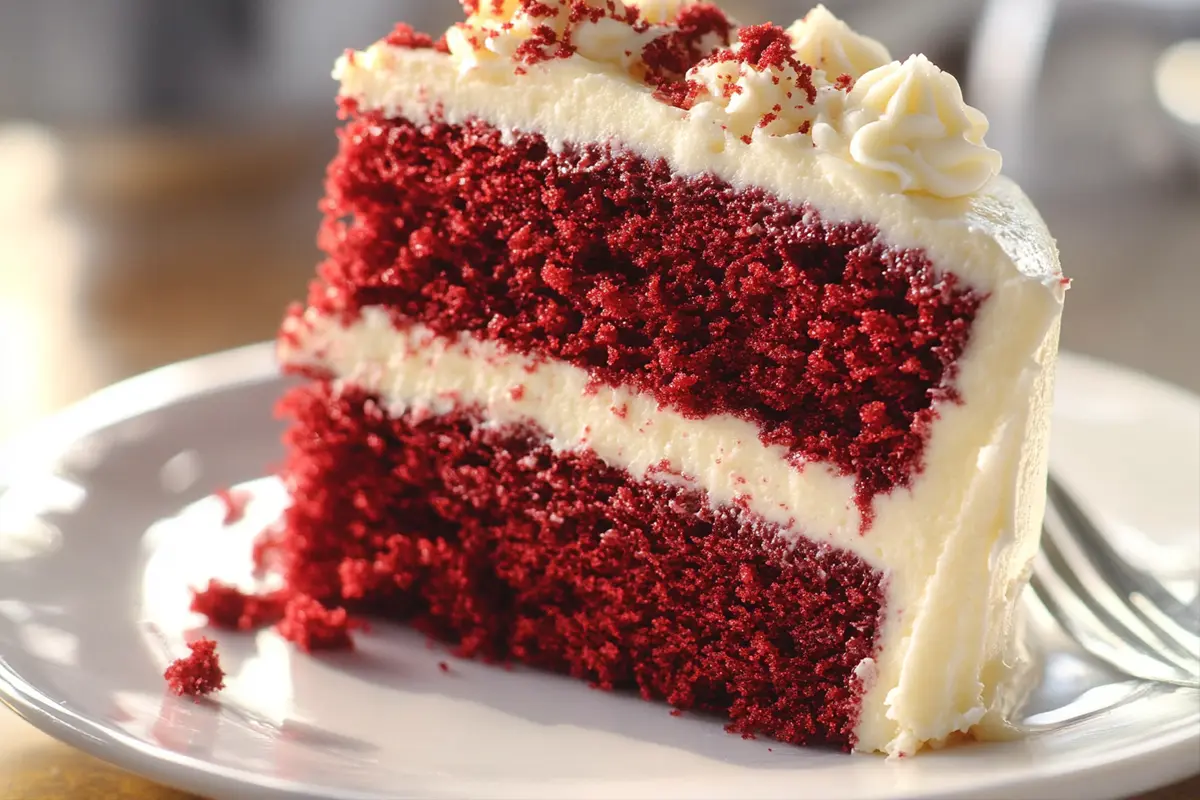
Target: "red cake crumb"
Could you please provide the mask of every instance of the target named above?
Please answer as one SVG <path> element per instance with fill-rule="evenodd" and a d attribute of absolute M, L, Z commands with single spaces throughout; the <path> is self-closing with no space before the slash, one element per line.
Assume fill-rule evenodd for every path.
<path fill-rule="evenodd" d="M 438 663 L 438 667 L 441 672 L 446 673 L 450 673 L 450 666 L 446 661 L 442 661 Z"/>
<path fill-rule="evenodd" d="M 218 628 L 240 631 L 250 631 L 271 625 L 282 620 L 287 599 L 287 592 L 283 590 L 256 595 L 244 593 L 235 587 L 212 579 L 204 590 L 192 589 L 193 597 L 190 609 L 207 617 L 210 624 Z"/>
<path fill-rule="evenodd" d="M 645 82 L 656 88 L 656 96 L 665 102 L 685 108 L 690 107 L 698 92 L 684 80 L 688 71 L 713 53 L 715 48 L 726 47 L 730 44 L 733 26 L 724 12 L 713 4 L 699 3 L 682 9 L 674 24 L 675 30 L 650 42 L 642 51 L 642 61 L 646 69 Z"/>
<path fill-rule="evenodd" d="M 875 634 L 882 610 L 883 577 L 854 555 L 806 540 L 735 507 L 714 508 L 703 492 L 650 479 L 636 480 L 587 451 L 555 452 L 542 430 L 480 424 L 479 412 L 466 408 L 441 416 L 391 418 L 374 412 L 380 401 L 355 389 L 319 381 L 290 391 L 280 409 L 292 419 L 284 477 L 294 492 L 286 515 L 286 578 L 317 616 L 328 614 L 318 603 L 349 603 L 356 612 L 411 623 L 422 633 L 454 645 L 458 654 L 504 663 L 514 661 L 575 676 L 604 689 L 628 689 L 683 709 L 722 713 L 736 733 L 760 731 L 787 742 L 825 742 L 850 747 L 862 688 L 853 671 L 863 658 L 874 655 Z M 343 574 L 364 582 L 346 594 Z M 376 438 L 378 450 L 361 445 Z"/>
<path fill-rule="evenodd" d="M 511 399 L 518 402 L 524 398 L 526 390 L 524 385 L 518 385 L 511 388 L 509 392 Z"/>
<path fill-rule="evenodd" d="M 195 698 L 205 697 L 223 689 L 225 674 L 220 665 L 215 642 L 206 638 L 202 638 L 189 644 L 191 655 L 177 660 L 167 667 L 164 676 L 171 691 L 178 696 L 189 696 Z"/>
<path fill-rule="evenodd" d="M 962 286 L 952 272 L 936 271 L 923 251 L 888 247 L 875 227 L 862 223 L 828 223 L 810 207 L 789 205 L 758 189 L 736 190 L 713 176 L 676 177 L 667 164 L 599 144 L 553 151 L 541 137 L 526 134 L 509 141 L 487 125 L 412 124 L 365 113 L 343 129 L 341 152 L 331 167 L 321 244 L 329 255 L 309 296 L 315 310 L 352 319 L 365 304 L 390 307 L 399 326 L 419 321 L 447 337 L 467 331 L 523 352 L 565 361 L 588 371 L 597 384 L 630 387 L 691 418 L 730 413 L 760 426 L 762 442 L 787 448 L 795 463 L 827 462 L 856 479 L 860 507 L 869 519 L 872 497 L 908 485 L 921 468 L 925 442 L 939 402 L 955 402 L 955 366 L 984 296 Z M 884 405 L 865 422 L 860 410 L 873 401 Z M 757 57 L 775 59 L 767 42 Z"/>
<path fill-rule="evenodd" d="M 758 71 L 789 67 L 798 75 L 798 87 L 804 91 L 807 102 L 812 105 L 816 99 L 816 89 L 811 79 L 813 67 L 797 60 L 790 36 L 783 28 L 768 23 L 740 28 L 737 35 L 740 47 L 736 50 L 723 51 L 716 58 L 720 60 L 733 60 L 752 67 Z"/>
<path fill-rule="evenodd" d="M 792 98 L 797 108 L 803 108 L 805 101 L 809 106 L 815 102 L 817 94 L 812 78 L 813 67 L 797 61 L 790 36 L 783 28 L 770 24 L 743 27 L 738 31 L 739 47 L 721 50 L 700 62 L 697 66 L 730 62 L 744 64 L 757 71 L 778 70 L 788 66 L 796 75 L 796 87 L 804 96 Z M 677 90 L 666 92 L 661 99 L 685 109 L 689 109 L 705 90 L 703 83 L 688 81 L 688 91 Z M 762 116 L 757 127 L 765 127 L 778 118 L 782 108 L 777 106 Z M 743 90 L 735 81 L 722 86 L 724 97 L 729 98 Z M 751 136 L 742 136 L 743 141 L 750 144 Z"/>
<path fill-rule="evenodd" d="M 257 535 L 252 543 L 251 560 L 255 576 L 261 577 L 270 571 L 275 566 L 279 549 L 279 540 L 283 530 L 275 524 L 266 528 Z"/>
<path fill-rule="evenodd" d="M 366 627 L 362 622 L 349 616 L 344 608 L 329 608 L 310 596 L 299 594 L 288 599 L 282 620 L 277 624 L 277 630 L 283 638 L 294 643 L 305 652 L 311 652 L 353 649 L 352 631 Z"/>
<path fill-rule="evenodd" d="M 384 39 L 385 43 L 392 46 L 415 49 L 434 48 L 434 41 L 430 35 L 417 31 L 409 25 L 400 22 L 389 35 Z"/>
<path fill-rule="evenodd" d="M 222 489 L 215 492 L 215 497 L 223 504 L 225 511 L 222 524 L 227 527 L 233 525 L 244 519 L 247 507 L 252 498 L 251 493 L 243 490 Z"/>

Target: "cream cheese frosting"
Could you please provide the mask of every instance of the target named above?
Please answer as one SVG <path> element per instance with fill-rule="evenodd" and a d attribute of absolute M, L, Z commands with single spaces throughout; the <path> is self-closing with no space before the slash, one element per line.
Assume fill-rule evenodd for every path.
<path fill-rule="evenodd" d="M 816 147 L 831 153 L 843 153 L 846 160 L 886 181 L 882 189 L 902 192 L 921 191 L 943 198 L 963 197 L 977 192 L 1001 171 L 1001 154 L 987 147 L 983 140 L 989 126 L 984 115 L 964 102 L 958 82 L 921 55 L 912 56 L 903 63 L 895 62 L 873 69 L 861 76 L 850 91 L 841 117 L 819 120 L 812 133 Z"/>
<path fill-rule="evenodd" d="M 804 17 L 786 29 L 793 42 L 796 59 L 822 71 L 828 79 L 834 80 L 845 74 L 856 80 L 869 71 L 890 63 L 892 59 L 885 46 L 871 38 L 856 32 L 826 9 L 823 5 L 818 5 Z"/>
<path fill-rule="evenodd" d="M 964 103 L 956 81 L 920 56 L 895 63 L 878 43 L 856 34 L 820 7 L 787 31 L 787 58 L 747 58 L 744 39 L 716 50 L 685 75 L 694 96 L 686 109 L 667 102 L 644 79 L 643 46 L 669 33 L 687 2 L 626 2 L 621 9 L 642 9 L 638 24 L 597 25 L 591 42 L 564 57 L 528 59 L 536 26 L 520 17 L 522 3 L 505 0 L 447 34 L 449 53 L 379 44 L 338 62 L 342 93 L 362 110 L 421 123 L 482 121 L 503 131 L 541 134 L 554 149 L 600 142 L 667 163 L 678 176 L 712 174 L 740 189 L 759 188 L 795 205 L 809 204 L 828 221 L 861 220 L 876 226 L 887 245 L 922 249 L 935 265 L 987 294 L 954 381 L 963 403 L 943 405 L 926 447 L 926 467 L 909 488 L 874 499 L 875 523 L 862 535 L 851 479 L 816 463 L 799 472 L 758 441 L 751 426 L 736 419 L 678 420 L 645 397 L 585 395 L 585 374 L 551 361 L 528 373 L 519 358 L 472 340 L 446 341 L 418 329 L 397 330 L 383 311 L 368 309 L 354 324 L 317 316 L 293 320 L 282 357 L 287 363 L 319 365 L 403 408 L 420 404 L 434 409 L 446 390 L 477 401 L 498 418 L 529 418 L 548 431 L 559 447 L 594 447 L 606 461 L 637 473 L 646 459 L 663 460 L 722 503 L 735 488 L 728 471 L 714 471 L 706 456 L 721 448 L 746 460 L 741 469 L 770 486 L 755 495 L 778 500 L 751 508 L 769 520 L 854 552 L 889 575 L 887 608 L 876 655 L 857 670 L 865 683 L 856 748 L 905 755 L 961 732 L 998 736 L 1019 692 L 1018 599 L 1038 538 L 1053 369 L 1064 289 L 1054 242 L 1019 188 L 998 174 L 1001 160 L 983 143 L 987 120 Z M 627 424 L 687 433 L 688 437 L 645 437 L 592 402 L 630 405 Z M 576 422 L 583 415 L 603 428 L 585 441 Z M 506 391 L 520 369 L 526 389 L 520 401 Z M 590 0 L 587 5 L 613 10 L 621 4 Z M 544 29 L 532 50 L 546 45 Z"/>

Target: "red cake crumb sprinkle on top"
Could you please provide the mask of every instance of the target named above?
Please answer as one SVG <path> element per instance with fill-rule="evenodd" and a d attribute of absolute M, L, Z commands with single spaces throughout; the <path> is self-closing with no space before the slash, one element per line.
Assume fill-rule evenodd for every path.
<path fill-rule="evenodd" d="M 649 43 L 642 51 L 642 61 L 646 69 L 645 82 L 656 89 L 655 96 L 661 101 L 682 108 L 690 108 L 702 89 L 701 85 L 684 81 L 687 72 L 712 54 L 714 41 L 718 47 L 727 47 L 731 41 L 733 25 L 721 9 L 708 3 L 701 3 L 684 8 L 675 22 L 676 30 Z"/>
<path fill-rule="evenodd" d="M 615 3 L 609 1 L 600 7 L 581 2 L 571 3 L 561 34 L 549 24 L 535 24 L 532 29 L 532 35 L 516 48 L 513 57 L 518 62 L 529 65 L 551 60 L 569 58 L 578 51 L 573 41 L 575 29 L 583 22 L 595 22 L 607 18 L 628 25 L 639 32 L 649 27 L 641 20 L 636 8 L 629 8 L 619 13 Z M 546 20 L 559 17 L 563 9 L 549 5 L 539 0 L 520 0 L 521 10 L 533 20 Z"/>
<path fill-rule="evenodd" d="M 283 638 L 294 643 L 305 652 L 341 650 L 353 650 L 352 631 L 366 628 L 365 623 L 350 616 L 344 608 L 329 608 L 310 596 L 300 594 L 290 598 L 287 602 L 283 617 L 276 629 Z"/>
<path fill-rule="evenodd" d="M 225 673 L 221 667 L 216 649 L 217 643 L 205 637 L 189 644 L 191 655 L 177 660 L 167 667 L 164 676 L 171 691 L 178 696 L 189 696 L 195 698 L 207 696 L 223 689 Z"/>
<path fill-rule="evenodd" d="M 425 49 L 434 47 L 434 42 L 431 36 L 425 33 L 417 31 L 410 25 L 403 23 L 398 23 L 393 30 L 384 40 L 386 44 L 397 47 L 416 49 Z"/>
<path fill-rule="evenodd" d="M 215 496 L 224 506 L 225 512 L 222 524 L 228 527 L 235 524 L 244 519 L 247 506 L 253 497 L 250 492 L 244 490 L 222 489 L 215 492 Z"/>
<path fill-rule="evenodd" d="M 816 101 L 817 91 L 812 79 L 813 67 L 802 63 L 796 58 L 790 36 L 783 28 L 769 23 L 738 29 L 739 46 L 731 49 L 723 49 L 703 60 L 697 66 L 733 62 L 745 65 L 757 71 L 780 70 L 787 67 L 794 71 L 796 78 L 796 87 L 804 93 L 804 98 L 810 106 Z M 685 109 L 690 108 L 705 90 L 703 85 L 695 81 L 687 81 L 687 90 L 668 88 L 660 99 Z M 731 82 L 723 87 L 723 95 L 727 98 L 742 91 L 741 87 Z M 760 127 L 765 127 L 775 118 L 781 109 L 777 107 L 760 119 Z M 743 141 L 749 142 L 749 137 L 743 137 Z"/>
<path fill-rule="evenodd" d="M 651 28 L 634 5 L 619 11 L 616 2 L 597 4 L 573 1 L 567 9 L 536 0 L 520 0 L 521 9 L 530 19 L 547 21 L 532 26 L 531 35 L 516 48 L 512 58 L 520 64 L 527 65 L 574 56 L 577 51 L 574 41 L 576 31 L 581 24 L 608 19 L 627 25 L 635 32 L 644 32 Z M 714 34 L 720 39 L 719 46 L 728 46 L 732 25 L 724 13 L 711 4 L 701 3 L 682 10 L 672 24 L 673 30 L 645 48 L 643 54 L 644 77 L 651 86 L 663 86 L 665 91 L 670 92 L 668 85 L 671 81 L 681 81 L 687 70 L 711 52 Z M 475 48 L 485 48 L 484 37 L 499 35 L 494 31 L 481 34 L 462 27 Z M 479 2 L 464 2 L 464 8 L 469 18 L 479 9 Z M 501 3 L 494 7 L 497 14 L 503 9 Z M 520 65 L 515 71 L 522 75 L 525 70 Z M 563 24 L 549 25 L 551 18 Z M 558 19 L 565 9 L 566 18 Z"/>
<path fill-rule="evenodd" d="M 760 72 L 772 69 L 781 69 L 789 65 L 802 79 L 802 85 L 810 103 L 816 100 L 816 91 L 811 81 L 812 67 L 797 60 L 790 36 L 784 28 L 767 23 L 740 28 L 738 32 L 739 49 L 720 52 L 714 59 L 718 61 L 734 60 L 752 67 Z"/>
<path fill-rule="evenodd" d="M 283 590 L 261 594 L 247 594 L 232 586 L 213 579 L 203 591 L 194 589 L 191 610 L 207 617 L 210 624 L 218 628 L 241 631 L 255 630 L 275 623 L 282 619 L 287 599 L 287 592 Z"/>

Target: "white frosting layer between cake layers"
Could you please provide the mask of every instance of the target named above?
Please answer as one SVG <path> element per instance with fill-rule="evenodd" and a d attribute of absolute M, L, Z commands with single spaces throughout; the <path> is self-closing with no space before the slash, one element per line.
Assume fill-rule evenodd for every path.
<path fill-rule="evenodd" d="M 1064 287 L 1053 242 L 1035 210 L 1011 181 L 991 175 L 1000 164 L 981 142 L 986 123 L 966 108 L 952 80 L 920 58 L 869 68 L 851 93 L 828 94 L 816 104 L 814 136 L 755 130 L 748 143 L 728 127 L 731 111 L 714 100 L 685 111 L 663 103 L 617 59 L 574 57 L 524 66 L 518 76 L 509 58 L 468 58 L 380 44 L 339 62 L 342 92 L 365 110 L 422 123 L 482 121 L 501 130 L 542 135 L 554 147 L 600 143 L 667 163 L 678 176 L 712 174 L 738 188 L 760 188 L 793 205 L 809 204 L 827 220 L 872 222 L 890 246 L 921 248 L 936 265 L 986 294 L 954 381 L 963 403 L 942 405 L 925 450 L 925 467 L 909 487 L 874 499 L 875 523 L 862 535 L 850 478 L 818 463 L 797 470 L 782 459 L 782 449 L 762 447 L 751 425 L 735 419 L 686 420 L 622 389 L 587 395 L 585 373 L 559 362 L 530 366 L 478 343 L 437 341 L 418 331 L 396 331 L 382 312 L 369 310 L 350 328 L 320 317 L 293 323 L 296 348 L 282 353 L 285 362 L 318 364 L 400 408 L 415 405 L 443 408 L 447 391 L 483 406 L 495 419 L 528 418 L 549 431 L 559 447 L 593 447 L 607 462 L 635 473 L 666 458 L 683 477 L 722 503 L 746 491 L 751 509 L 765 518 L 856 553 L 888 576 L 887 603 L 874 663 L 860 665 L 868 684 L 856 733 L 858 748 L 906 755 L 960 731 L 997 736 L 1017 695 L 1016 608 L 1034 550 L 1042 512 L 1049 402 Z M 844 31 L 818 16 L 809 29 L 792 29 L 793 42 L 867 66 L 870 44 L 804 41 L 805 30 Z M 508 392 L 516 382 L 526 387 L 519 401 Z M 761 80 L 738 73 L 753 90 Z M 610 407 L 628 405 L 623 421 Z"/>

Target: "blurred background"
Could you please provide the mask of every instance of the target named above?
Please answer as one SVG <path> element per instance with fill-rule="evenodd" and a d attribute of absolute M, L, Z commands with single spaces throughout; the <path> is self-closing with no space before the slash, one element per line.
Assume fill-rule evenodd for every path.
<path fill-rule="evenodd" d="M 313 245 L 323 168 L 334 148 L 333 60 L 347 46 L 366 46 L 401 19 L 435 32 L 461 17 L 455 0 L 0 0 L 0 437 L 115 380 L 170 362 L 272 337 L 287 301 L 301 297 L 318 256 Z M 1060 242 L 1064 267 L 1075 280 L 1066 315 L 1063 347 L 1129 365 L 1200 392 L 1200 38 L 1200 0 L 825 0 L 831 10 L 887 44 L 896 58 L 920 51 L 960 77 L 969 100 L 992 118 L 989 142 L 1005 153 L 1006 169 L 1034 197 Z M 51 743 L 0 709 L 0 800 L 42 797 L 174 797 Z M 740 21 L 789 23 L 808 10 L 808 0 L 723 0 Z M 1163 797 L 1197 797 L 1191 783 Z"/>
<path fill-rule="evenodd" d="M 164 363 L 270 337 L 287 300 L 301 296 L 317 257 L 313 244 L 323 167 L 333 150 L 334 108 L 330 64 L 346 46 L 366 46 L 400 18 L 437 32 L 462 15 L 455 0 L 0 0 L 0 436 L 109 382 Z M 1065 269 L 1077 281 L 1069 298 L 1064 346 L 1138 368 L 1200 391 L 1200 314 L 1191 307 L 1200 295 L 1200 0 L 826 0 L 831 10 L 888 44 L 897 58 L 920 50 L 959 76 L 970 101 L 992 117 L 991 143 L 1005 153 L 1007 170 L 1034 196 L 1060 241 Z M 808 9 L 802 0 L 727 0 L 738 20 L 789 23 Z"/>

